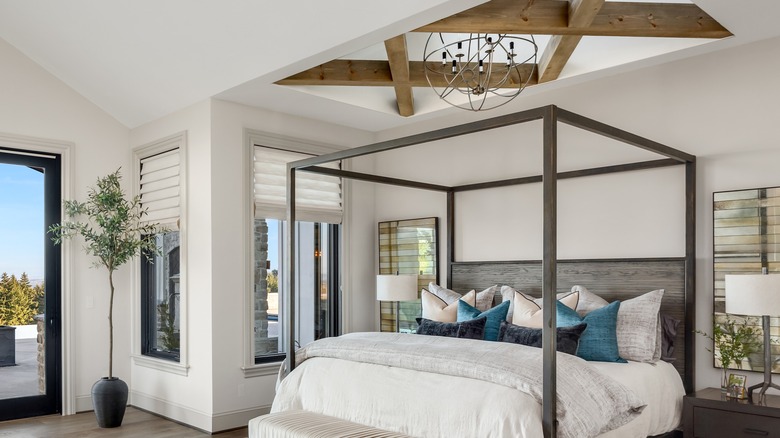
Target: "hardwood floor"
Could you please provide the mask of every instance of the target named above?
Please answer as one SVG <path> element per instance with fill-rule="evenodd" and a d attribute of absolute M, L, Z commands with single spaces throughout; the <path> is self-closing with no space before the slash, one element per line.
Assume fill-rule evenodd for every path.
<path fill-rule="evenodd" d="M 128 406 L 121 428 L 102 429 L 97 426 L 93 411 L 69 416 L 52 415 L 4 422 L 0 422 L 0 438 L 77 438 L 108 437 L 137 438 L 198 438 L 210 435 L 144 411 Z M 215 434 L 218 438 L 244 438 L 248 436 L 247 427 L 236 430 Z"/>

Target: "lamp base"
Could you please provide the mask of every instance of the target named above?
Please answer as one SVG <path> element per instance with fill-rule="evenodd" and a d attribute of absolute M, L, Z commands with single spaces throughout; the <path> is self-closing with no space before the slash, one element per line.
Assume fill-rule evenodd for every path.
<path fill-rule="evenodd" d="M 764 382 L 752 386 L 748 388 L 748 398 L 752 403 L 752 395 L 754 390 L 760 388 L 759 397 L 759 401 L 762 401 L 767 389 L 772 388 L 780 390 L 780 386 L 772 382 L 772 368 L 771 351 L 770 328 L 770 317 L 767 315 L 762 315 L 762 327 L 764 334 Z"/>

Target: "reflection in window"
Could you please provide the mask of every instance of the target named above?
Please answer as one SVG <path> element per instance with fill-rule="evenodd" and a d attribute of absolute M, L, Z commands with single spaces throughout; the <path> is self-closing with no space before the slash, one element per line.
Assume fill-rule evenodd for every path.
<path fill-rule="evenodd" d="M 142 328 L 142 354 L 172 360 L 178 362 L 180 349 L 180 245 L 178 230 L 159 234 L 155 236 L 160 255 L 144 256 L 141 268 Z"/>

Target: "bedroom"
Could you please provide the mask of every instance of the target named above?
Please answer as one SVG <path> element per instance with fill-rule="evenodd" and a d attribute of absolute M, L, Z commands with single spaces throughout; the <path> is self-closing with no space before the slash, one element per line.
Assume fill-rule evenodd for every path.
<path fill-rule="evenodd" d="M 382 131 L 359 130 L 289 114 L 282 110 L 252 108 L 218 99 L 200 99 L 183 109 L 177 108 L 140 123 L 116 121 L 120 116 L 107 114 L 6 42 L 2 43 L 2 115 L 0 132 L 74 142 L 73 187 L 77 195 L 97 177 L 119 168 L 132 169 L 132 148 L 183 131 L 188 131 L 189 173 L 200 177 L 189 180 L 188 226 L 191 233 L 188 264 L 190 288 L 189 319 L 196 321 L 189 336 L 205 347 L 191 350 L 189 376 L 179 376 L 137 366 L 130 358 L 130 345 L 121 346 L 117 353 L 127 358 L 117 364 L 118 372 L 132 383 L 134 403 L 208 431 L 229 428 L 268 409 L 272 399 L 275 376 L 246 377 L 238 365 L 244 358 L 242 319 L 245 296 L 243 252 L 234 250 L 243 246 L 242 216 L 234 213 L 246 208 L 241 192 L 244 180 L 234 169 L 243 167 L 243 128 L 351 147 L 471 121 L 472 114 L 450 113 L 448 117 Z M 775 166 L 780 155 L 776 141 L 772 103 L 780 92 L 772 74 L 778 65 L 777 39 L 767 39 L 774 25 L 755 25 L 756 41 L 678 59 L 673 56 L 608 72 L 609 76 L 572 78 L 537 92 L 530 89 L 516 100 L 512 111 L 554 104 L 685 150 L 699 156 L 698 212 L 697 327 L 706 330 L 711 319 L 711 251 L 710 196 L 713 191 L 778 185 Z M 69 354 L 71 401 L 65 404 L 72 412 L 90 409 L 89 387 L 102 372 L 102 351 L 94 333 L 103 323 L 104 296 L 97 290 L 104 285 L 101 273 L 85 269 L 91 262 L 74 250 L 71 304 L 73 313 L 72 337 L 79 341 Z M 379 220 L 442 214 L 409 204 L 393 218 L 372 187 L 357 188 L 351 195 L 369 207 L 355 216 L 354 233 L 372 236 Z M 344 291 L 374 291 L 374 239 L 353 240 L 345 268 L 356 274 L 345 276 Z M 350 293 L 344 331 L 374 330 L 379 320 L 373 293 Z M 697 341 L 697 387 L 715 386 L 719 371 L 711 367 L 704 341 Z M 118 335 L 130 340 L 134 329 L 129 314 L 118 320 Z M 129 290 L 131 274 L 129 270 L 119 272 Z M 130 293 L 119 297 L 127 308 L 131 303 Z M 387 164 L 368 162 L 364 166 L 378 169 Z M 379 40 L 393 32 L 377 25 L 385 33 L 374 37 Z M 321 44 L 340 45 L 333 39 Z"/>

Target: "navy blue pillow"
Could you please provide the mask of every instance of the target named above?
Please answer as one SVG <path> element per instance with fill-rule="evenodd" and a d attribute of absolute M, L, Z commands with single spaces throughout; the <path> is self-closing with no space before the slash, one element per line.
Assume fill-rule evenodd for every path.
<path fill-rule="evenodd" d="M 458 310 L 457 321 L 460 322 L 482 317 L 486 317 L 487 321 L 485 327 L 484 340 L 497 341 L 500 328 L 501 322 L 505 320 L 509 309 L 510 301 L 505 301 L 498 305 L 484 312 L 481 311 L 462 300 L 458 301 Z"/>
<path fill-rule="evenodd" d="M 579 341 L 579 347 L 577 351 L 577 356 L 590 361 L 617 362 L 625 363 L 626 361 L 619 356 L 616 331 L 617 316 L 620 304 L 618 300 L 606 306 L 592 311 L 581 318 L 578 313 L 557 301 L 556 305 L 557 313 L 556 318 L 558 327 L 568 327 L 577 325 L 585 322 L 587 326 Z"/>
<path fill-rule="evenodd" d="M 498 341 L 513 343 L 541 348 L 542 346 L 542 329 L 523 327 L 503 321 L 501 325 Z M 585 330 L 588 324 L 581 324 L 569 327 L 560 327 L 556 329 L 556 347 L 557 351 L 572 355 L 576 355 L 578 348 L 578 343 L 582 334 Z"/>
<path fill-rule="evenodd" d="M 487 320 L 486 316 L 467 321 L 450 323 L 434 321 L 424 318 L 416 318 L 418 326 L 415 334 L 426 335 L 462 338 L 482 340 L 484 336 L 485 325 Z"/>

